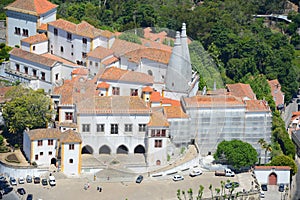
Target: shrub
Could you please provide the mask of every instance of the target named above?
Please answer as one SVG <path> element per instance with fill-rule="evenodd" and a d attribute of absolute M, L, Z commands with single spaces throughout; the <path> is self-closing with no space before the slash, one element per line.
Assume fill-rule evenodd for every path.
<path fill-rule="evenodd" d="M 8 162 L 13 163 L 20 163 L 20 162 L 15 154 L 13 153 L 14 154 L 10 154 L 4 159 Z"/>

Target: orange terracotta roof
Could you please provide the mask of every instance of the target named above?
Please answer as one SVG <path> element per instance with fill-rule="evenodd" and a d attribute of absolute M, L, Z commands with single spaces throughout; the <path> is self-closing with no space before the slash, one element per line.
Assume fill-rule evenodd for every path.
<path fill-rule="evenodd" d="M 47 23 L 50 25 L 63 30 L 67 31 L 71 33 L 92 39 L 97 37 L 100 36 L 106 37 L 107 33 L 107 31 L 103 31 L 99 29 L 96 28 L 88 23 L 84 21 L 83 21 L 79 24 L 78 25 L 68 21 L 62 19 L 58 19 L 58 20 L 51 22 Z"/>
<path fill-rule="evenodd" d="M 97 87 L 98 88 L 103 88 L 108 89 L 110 86 L 111 85 L 105 82 L 102 82 L 98 84 Z"/>
<path fill-rule="evenodd" d="M 249 111 L 261 111 L 265 112 L 266 111 L 270 111 L 269 107 L 268 106 L 265 101 L 261 100 L 246 100 L 245 102 L 246 106 L 246 110 Z"/>
<path fill-rule="evenodd" d="M 34 63 L 38 63 L 45 66 L 52 67 L 57 63 L 57 61 L 51 58 L 49 58 L 39 55 L 25 51 L 19 48 L 14 48 L 10 53 L 11 56 L 15 56 L 19 58 L 22 58 L 26 60 L 30 61 Z"/>
<path fill-rule="evenodd" d="M 71 74 L 74 75 L 88 75 L 89 71 L 88 73 L 88 69 L 81 67 L 74 69 Z"/>
<path fill-rule="evenodd" d="M 37 28 L 40 30 L 47 31 L 48 29 L 48 25 L 44 23 L 43 23 Z"/>
<path fill-rule="evenodd" d="M 150 97 L 150 101 L 153 102 L 161 102 L 162 100 L 162 98 L 159 92 L 152 92 L 151 96 Z"/>
<path fill-rule="evenodd" d="M 66 65 L 72 66 L 75 67 L 81 67 L 81 66 L 67 60 L 63 58 L 57 56 L 53 54 L 47 53 L 40 55 L 43 56 L 43 57 L 51 59 L 65 64 Z"/>
<path fill-rule="evenodd" d="M 46 35 L 47 34 L 41 33 L 43 34 L 37 34 L 26 38 L 21 40 L 21 42 L 24 42 L 30 44 L 34 44 L 46 41 L 48 41 L 48 39 Z"/>
<path fill-rule="evenodd" d="M 150 108 L 147 107 L 145 103 L 140 97 L 134 96 L 96 96 L 89 98 L 86 95 L 84 99 L 83 97 L 77 104 L 78 114 L 89 114 L 108 113 L 112 113 L 112 114 L 116 113 L 137 114 L 150 114 Z"/>
<path fill-rule="evenodd" d="M 228 94 L 227 90 L 225 88 L 221 88 L 219 89 L 213 90 L 209 90 L 207 91 L 207 95 L 224 95 Z"/>
<path fill-rule="evenodd" d="M 104 72 L 99 76 L 99 80 L 108 81 L 114 81 L 129 82 L 134 83 L 149 84 L 153 84 L 153 77 L 144 73 L 131 71 L 129 70 L 124 70 L 119 68 L 113 67 L 109 67 L 111 68 L 106 68 Z"/>
<path fill-rule="evenodd" d="M 189 116 L 185 113 L 183 111 L 181 107 L 182 106 L 167 106 L 165 107 L 164 108 L 164 113 L 168 119 L 175 118 L 189 118 Z"/>
<path fill-rule="evenodd" d="M 61 133 L 59 129 L 52 128 L 48 129 L 47 128 L 43 128 L 41 129 L 37 129 L 29 130 L 27 133 L 31 141 L 46 139 L 58 139 Z"/>
<path fill-rule="evenodd" d="M 82 141 L 81 137 L 79 133 L 75 132 L 74 131 L 69 129 L 69 130 L 66 131 L 61 133 L 60 137 L 60 141 L 62 144 L 67 143 L 81 143 Z"/>
<path fill-rule="evenodd" d="M 163 97 L 162 100 L 162 104 L 171 104 L 173 106 L 180 106 L 181 105 L 180 102 L 181 101 L 175 100 L 168 98 Z"/>
<path fill-rule="evenodd" d="M 119 58 L 115 56 L 112 57 L 107 59 L 103 60 L 105 61 L 100 62 L 106 66 L 111 65 L 109 64 L 113 64 L 119 61 Z"/>
<path fill-rule="evenodd" d="M 153 112 L 151 115 L 150 120 L 148 124 L 148 126 L 153 127 L 169 127 L 169 124 L 167 120 L 164 115 L 160 112 Z"/>
<path fill-rule="evenodd" d="M 143 92 L 153 92 L 154 91 L 152 87 L 148 86 L 147 86 L 143 88 L 142 91 Z"/>
<path fill-rule="evenodd" d="M 271 93 L 275 101 L 276 106 L 281 105 L 285 104 L 284 103 L 284 94 L 281 90 L 281 86 L 278 80 L 276 79 L 268 81 L 268 83 L 271 89 Z"/>
<path fill-rule="evenodd" d="M 111 48 L 111 50 L 115 52 L 116 56 L 120 56 L 119 57 L 127 53 L 138 49 L 145 48 L 147 48 L 143 46 L 138 44 L 126 41 L 125 40 L 115 39 L 115 40 Z"/>
<path fill-rule="evenodd" d="M 232 107 L 230 106 L 237 107 L 235 106 L 241 107 L 245 107 L 245 105 L 242 100 L 243 99 L 234 96 L 228 95 L 208 95 L 210 96 L 202 95 L 198 95 L 200 96 L 196 96 L 183 98 L 185 105 L 187 108 L 192 107 Z"/>
<path fill-rule="evenodd" d="M 164 45 L 164 44 L 149 40 L 148 39 L 140 38 L 141 41 L 143 46 L 149 48 L 153 48 L 162 50 L 170 52 L 172 52 L 172 49 L 173 47 L 166 45 Z"/>
<path fill-rule="evenodd" d="M 101 60 L 109 56 L 113 55 L 114 52 L 110 49 L 105 48 L 101 46 L 98 46 L 98 47 L 88 53 L 87 52 L 87 57 L 92 57 L 101 59 Z"/>
<path fill-rule="evenodd" d="M 300 115 L 300 111 L 296 111 L 298 112 L 292 112 L 292 116 L 299 116 Z"/>
<path fill-rule="evenodd" d="M 147 48 L 145 49 L 137 49 L 126 53 L 125 56 L 126 57 L 128 58 L 130 62 L 139 63 L 141 59 L 145 58 L 153 61 L 162 63 L 167 64 L 169 63 L 169 60 L 171 56 L 171 52 L 158 49 L 151 48 Z"/>
<path fill-rule="evenodd" d="M 57 125 L 60 127 L 76 128 L 78 128 L 77 124 L 76 123 L 62 122 L 61 122 Z"/>
<path fill-rule="evenodd" d="M 45 13 L 58 7 L 58 5 L 56 5 L 47 0 L 15 0 L 14 2 L 5 7 L 6 10 L 10 10 L 27 14 L 38 16 Z"/>
<path fill-rule="evenodd" d="M 249 84 L 237 83 L 235 84 L 228 84 L 226 85 L 228 90 L 230 94 L 234 96 L 243 98 L 248 97 L 250 99 L 256 99 L 256 96 L 251 87 Z"/>
<path fill-rule="evenodd" d="M 269 170 L 273 169 L 282 170 L 291 170 L 291 167 L 289 166 L 255 166 L 255 170 Z"/>

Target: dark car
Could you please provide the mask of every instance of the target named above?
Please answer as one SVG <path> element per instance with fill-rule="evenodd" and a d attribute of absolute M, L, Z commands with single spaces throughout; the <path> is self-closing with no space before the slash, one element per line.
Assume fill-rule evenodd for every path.
<path fill-rule="evenodd" d="M 39 184 L 40 182 L 40 177 L 34 177 L 34 182 L 35 184 Z"/>
<path fill-rule="evenodd" d="M 33 194 L 28 194 L 26 200 L 33 200 Z"/>
<path fill-rule="evenodd" d="M 24 188 L 18 188 L 17 191 L 20 195 L 22 195 L 26 194 L 26 192 Z"/>
<path fill-rule="evenodd" d="M 43 178 L 42 181 L 42 185 L 44 186 L 48 185 L 47 179 Z"/>
<path fill-rule="evenodd" d="M 280 184 L 278 190 L 279 192 L 283 192 L 284 190 L 284 184 Z"/>
<path fill-rule="evenodd" d="M 239 183 L 237 182 L 232 182 L 225 184 L 225 187 L 226 189 L 235 188 L 239 187 Z"/>
<path fill-rule="evenodd" d="M 261 187 L 261 188 L 263 191 L 267 191 L 268 189 L 266 184 L 262 184 Z"/>
<path fill-rule="evenodd" d="M 141 175 L 139 175 L 136 180 L 136 183 L 141 183 L 143 179 L 143 176 Z"/>

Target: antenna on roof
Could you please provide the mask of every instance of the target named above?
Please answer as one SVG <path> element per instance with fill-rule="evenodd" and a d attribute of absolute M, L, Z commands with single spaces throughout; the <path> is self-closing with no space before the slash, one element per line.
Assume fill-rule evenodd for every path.
<path fill-rule="evenodd" d="M 202 95 L 206 95 L 206 90 L 207 90 L 205 85 L 203 88 Z"/>

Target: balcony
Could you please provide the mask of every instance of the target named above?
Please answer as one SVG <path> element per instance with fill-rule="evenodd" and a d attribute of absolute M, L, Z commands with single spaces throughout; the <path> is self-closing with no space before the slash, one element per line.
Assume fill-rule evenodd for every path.
<path fill-rule="evenodd" d="M 37 80 L 37 77 L 27 74 L 14 70 L 13 70 L 8 67 L 6 67 L 5 70 L 5 72 L 14 76 L 16 76 L 20 77 L 24 79 L 31 80 Z"/>

